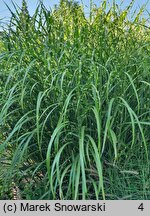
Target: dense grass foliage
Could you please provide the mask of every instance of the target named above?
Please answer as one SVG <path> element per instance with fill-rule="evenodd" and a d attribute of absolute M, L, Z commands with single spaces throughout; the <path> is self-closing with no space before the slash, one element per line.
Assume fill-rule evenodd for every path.
<path fill-rule="evenodd" d="M 150 160 L 149 156 L 150 150 L 150 37 L 149 20 L 143 18 L 144 7 L 134 14 L 132 8 L 133 2 L 123 10 L 115 3 L 111 6 L 104 0 L 98 9 L 92 4 L 89 18 L 85 18 L 83 6 L 73 2 L 63 1 L 51 11 L 47 10 L 40 2 L 32 18 L 28 12 L 26 3 L 24 0 L 21 12 L 14 4 L 15 12 L 11 11 L 12 17 L 8 26 L 3 32 L 0 44 L 0 160 L 1 164 L 0 177 L 0 198 L 12 199 L 12 183 L 19 189 L 19 196 L 23 199 L 150 199 L 150 179 L 149 172 Z"/>

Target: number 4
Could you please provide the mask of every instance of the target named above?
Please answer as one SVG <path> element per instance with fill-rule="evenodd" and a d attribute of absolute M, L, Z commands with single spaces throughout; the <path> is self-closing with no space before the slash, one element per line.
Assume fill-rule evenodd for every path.
<path fill-rule="evenodd" d="M 143 203 L 141 203 L 138 208 L 139 210 L 143 211 L 144 209 Z"/>

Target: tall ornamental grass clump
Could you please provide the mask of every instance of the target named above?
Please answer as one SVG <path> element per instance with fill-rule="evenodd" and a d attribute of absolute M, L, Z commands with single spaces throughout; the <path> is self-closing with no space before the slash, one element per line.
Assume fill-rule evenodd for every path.
<path fill-rule="evenodd" d="M 9 25 L 5 27 L 1 39 L 4 48 L 0 50 L 0 161 L 1 165 L 0 176 L 0 198 L 13 199 L 12 184 L 18 189 L 19 196 L 23 199 L 150 199 L 149 167 L 150 163 L 149 155 L 150 151 L 150 39 L 149 18 L 144 18 L 143 14 L 145 10 L 145 6 L 133 13 L 133 7 L 134 1 L 127 7 L 123 9 L 115 3 L 111 4 L 104 0 L 98 8 L 91 3 L 90 17 L 85 17 L 83 5 L 70 1 L 64 0 L 52 10 L 48 10 L 41 1 L 37 7 L 33 16 L 29 15 L 26 2 L 23 1 L 21 10 L 14 4 L 14 12 L 8 7 L 12 15 Z"/>

